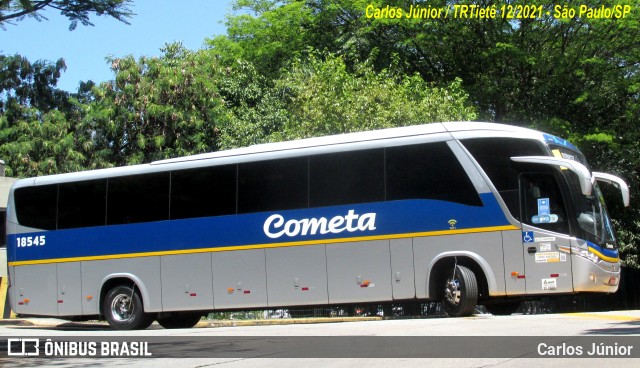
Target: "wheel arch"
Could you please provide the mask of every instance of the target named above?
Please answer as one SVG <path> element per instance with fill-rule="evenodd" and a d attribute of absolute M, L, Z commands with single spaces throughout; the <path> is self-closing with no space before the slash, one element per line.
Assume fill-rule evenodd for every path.
<path fill-rule="evenodd" d="M 135 275 L 128 273 L 118 273 L 109 275 L 102 280 L 100 289 L 99 312 L 101 316 L 104 316 L 103 304 L 108 291 L 119 285 L 124 285 L 129 286 L 134 285 L 136 289 L 140 292 L 140 297 L 143 303 L 143 308 L 146 312 L 150 309 L 149 294 L 145 284 Z"/>
<path fill-rule="evenodd" d="M 443 253 L 434 258 L 429 264 L 426 283 L 427 298 L 431 300 L 440 300 L 442 296 L 442 290 L 440 290 L 440 282 L 444 272 L 452 270 L 455 264 L 461 265 L 470 269 L 475 275 L 478 283 L 479 299 L 486 299 L 497 290 L 497 281 L 491 267 L 484 258 L 472 252 L 462 251 L 457 252 L 453 251 Z"/>

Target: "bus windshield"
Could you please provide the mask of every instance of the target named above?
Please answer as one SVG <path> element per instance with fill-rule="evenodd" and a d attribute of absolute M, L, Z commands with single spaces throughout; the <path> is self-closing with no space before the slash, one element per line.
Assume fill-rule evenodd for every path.
<path fill-rule="evenodd" d="M 579 184 L 575 175 L 570 174 L 568 170 L 563 170 L 571 189 L 577 222 L 581 234 L 579 236 L 586 240 L 610 249 L 616 248 L 616 241 L 610 217 L 606 209 L 603 196 L 598 184 L 594 181 L 592 195 L 585 195 L 581 193 Z M 583 154 L 561 146 L 550 145 L 550 148 L 554 156 L 573 160 L 581 163 L 588 167 L 586 160 Z"/>
<path fill-rule="evenodd" d="M 592 194 L 588 196 L 581 194 L 579 190 L 574 190 L 573 194 L 578 226 L 585 234 L 584 239 L 611 249 L 616 248 L 616 241 L 611 221 L 604 202 L 602 194 L 596 182 L 594 184 Z"/>

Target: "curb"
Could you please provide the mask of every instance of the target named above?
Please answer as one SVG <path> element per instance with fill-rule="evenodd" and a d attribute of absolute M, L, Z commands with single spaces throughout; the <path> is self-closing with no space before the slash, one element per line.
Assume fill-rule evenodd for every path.
<path fill-rule="evenodd" d="M 210 328 L 225 327 L 248 326 L 277 325 L 306 324 L 331 323 L 374 321 L 382 320 L 382 317 L 339 317 L 337 318 L 294 318 L 261 320 L 202 320 L 193 328 Z M 71 321 L 45 318 L 41 319 L 35 318 L 12 318 L 10 319 L 0 319 L 0 326 L 33 327 L 45 327 L 54 328 L 58 327 L 77 328 L 97 328 L 99 329 L 110 328 L 106 322 L 91 321 L 85 322 L 75 322 Z"/>

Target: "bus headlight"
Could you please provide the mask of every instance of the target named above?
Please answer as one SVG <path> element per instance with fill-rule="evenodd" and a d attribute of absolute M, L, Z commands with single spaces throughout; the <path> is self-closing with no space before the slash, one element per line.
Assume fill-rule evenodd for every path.
<path fill-rule="evenodd" d="M 597 263 L 601 260 L 600 259 L 597 255 L 587 249 L 580 248 L 576 247 L 572 247 L 572 254 L 576 254 L 593 262 L 593 263 Z"/>

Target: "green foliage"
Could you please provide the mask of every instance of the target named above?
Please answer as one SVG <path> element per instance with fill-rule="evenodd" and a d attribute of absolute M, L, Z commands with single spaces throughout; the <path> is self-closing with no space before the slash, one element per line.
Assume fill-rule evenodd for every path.
<path fill-rule="evenodd" d="M 473 109 L 466 104 L 466 95 L 460 86 L 460 81 L 455 81 L 447 88 L 433 88 L 417 75 L 408 76 L 398 72 L 397 64 L 393 64 L 377 74 L 369 64 L 359 64 L 354 73 L 349 72 L 342 57 L 329 54 L 322 55 L 312 52 L 294 60 L 290 70 L 275 84 L 288 95 L 290 120 L 281 133 L 285 139 L 309 137 L 419 124 L 437 121 L 462 120 L 473 120 L 476 116 Z"/>
<path fill-rule="evenodd" d="M 280 70 L 280 78 L 270 83 L 248 64 L 243 62 L 234 67 L 233 78 L 221 81 L 220 90 L 233 114 L 232 120 L 221 131 L 221 148 L 230 148 L 268 142 L 427 123 L 437 121 L 460 120 L 470 120 L 476 117 L 474 109 L 467 104 L 467 96 L 460 86 L 460 81 L 455 81 L 445 88 L 432 87 L 417 75 L 409 76 L 398 73 L 397 65 L 393 64 L 380 73 L 375 72 L 372 67 L 366 64 L 359 65 L 354 73 L 349 72 L 343 57 L 309 50 L 300 54 L 286 67 Z"/>
<path fill-rule="evenodd" d="M 225 78 L 226 69 L 205 53 L 188 51 L 178 44 L 170 44 L 164 50 L 164 56 L 157 58 L 142 57 L 137 62 L 132 56 L 110 60 L 116 79 L 92 88 L 92 100 L 82 106 L 85 112 L 82 121 L 82 128 L 91 139 L 95 148 L 90 161 L 92 167 L 115 166 L 142 163 L 160 159 L 217 150 L 218 125 L 229 118 L 216 84 L 220 78 Z"/>
<path fill-rule="evenodd" d="M 19 119 L 13 122 L 13 127 L 8 129 L 6 116 L 0 116 L 0 128 L 2 144 L 0 148 L 0 157 L 3 157 L 6 163 L 8 176 L 36 176 L 83 170 L 85 157 L 77 148 L 73 129 L 62 113 L 55 109 L 43 115 L 33 108 L 25 108 Z"/>
<path fill-rule="evenodd" d="M 23 20 L 26 17 L 31 17 L 39 21 L 48 19 L 41 13 L 48 8 L 59 10 L 60 14 L 68 18 L 71 22 L 68 30 L 73 30 L 77 28 L 78 22 L 85 26 L 91 26 L 95 25 L 90 21 L 90 14 L 109 16 L 127 24 L 127 19 L 135 14 L 128 8 L 133 0 L 41 0 L 37 1 L 23 0 L 8 0 L 0 2 L 0 28 L 5 29 L 5 24 Z"/>
<path fill-rule="evenodd" d="M 20 110 L 20 106 L 31 106 L 43 112 L 58 108 L 68 109 L 68 93 L 54 88 L 66 66 L 64 60 L 60 59 L 55 63 L 44 61 L 31 62 L 21 55 L 8 56 L 0 55 L 0 93 L 3 97 L 0 103 L 0 111 L 11 116 L 18 113 L 12 110 Z"/>

